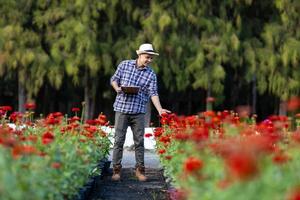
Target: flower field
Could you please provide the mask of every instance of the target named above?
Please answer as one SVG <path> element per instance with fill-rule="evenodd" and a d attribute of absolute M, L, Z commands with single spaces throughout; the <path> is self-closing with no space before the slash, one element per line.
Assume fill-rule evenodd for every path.
<path fill-rule="evenodd" d="M 240 113 L 225 111 L 220 112 L 206 111 L 193 116 L 181 117 L 174 114 L 164 115 L 161 120 L 162 127 L 155 129 L 154 134 L 156 141 L 157 152 L 160 156 L 160 160 L 165 170 L 166 176 L 170 178 L 177 190 L 171 194 L 173 199 L 212 200 L 252 199 L 275 200 L 300 200 L 300 114 L 296 114 L 292 119 L 285 116 L 271 116 L 267 119 L 257 124 L 255 116 L 249 117 Z"/>
<path fill-rule="evenodd" d="M 13 200 L 26 199 L 38 200 L 43 199 L 72 199 L 77 195 L 79 190 L 88 180 L 93 175 L 99 174 L 100 170 L 97 166 L 100 160 L 108 156 L 110 143 L 107 133 L 100 129 L 100 126 L 107 125 L 106 117 L 101 113 L 97 119 L 84 121 L 77 116 L 78 108 L 73 108 L 74 116 L 69 118 L 60 112 L 52 113 L 45 117 L 33 120 L 33 114 L 34 104 L 26 104 L 27 112 L 23 114 L 16 112 L 12 112 L 11 106 L 0 106 L 0 198 Z"/>

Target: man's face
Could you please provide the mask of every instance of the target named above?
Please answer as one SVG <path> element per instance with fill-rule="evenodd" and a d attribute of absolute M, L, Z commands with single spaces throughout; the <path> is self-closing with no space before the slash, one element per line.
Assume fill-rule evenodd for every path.
<path fill-rule="evenodd" d="M 153 59 L 153 55 L 147 54 L 140 54 L 139 56 L 140 64 L 144 65 L 145 66 L 149 65 L 152 61 Z"/>

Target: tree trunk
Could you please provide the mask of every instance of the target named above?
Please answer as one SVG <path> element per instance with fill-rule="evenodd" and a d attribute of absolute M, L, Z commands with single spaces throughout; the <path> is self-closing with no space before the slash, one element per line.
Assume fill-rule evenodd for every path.
<path fill-rule="evenodd" d="M 252 113 L 255 114 L 256 112 L 256 108 L 257 92 L 257 86 L 256 77 L 257 76 L 253 75 L 253 79 L 251 80 L 253 80 L 252 93 Z"/>
<path fill-rule="evenodd" d="M 94 118 L 95 111 L 96 97 L 95 93 L 96 91 L 95 92 L 96 88 L 94 84 L 92 87 L 92 95 L 90 103 L 90 110 L 89 114 L 90 118 Z"/>
<path fill-rule="evenodd" d="M 188 90 L 188 97 L 187 102 L 188 100 L 187 105 L 188 115 L 191 115 L 192 111 L 192 91 L 190 90 Z"/>
<path fill-rule="evenodd" d="M 88 70 L 86 67 L 84 78 L 84 106 L 83 104 L 84 108 L 84 120 L 89 119 L 90 102 L 90 96 L 89 98 L 90 91 L 89 82 L 88 84 L 89 77 Z"/>
<path fill-rule="evenodd" d="M 211 84 L 211 70 L 209 65 L 207 68 L 208 78 L 208 82 L 207 91 L 206 102 L 205 100 L 206 104 L 206 111 L 213 110 L 212 103 L 213 102 L 209 102 L 207 101 L 210 96 L 211 98 L 212 93 Z"/>
<path fill-rule="evenodd" d="M 286 116 L 287 114 L 287 107 L 286 102 L 282 101 L 280 101 L 279 106 L 279 115 L 283 115 Z"/>
<path fill-rule="evenodd" d="M 88 68 L 87 67 L 85 71 L 84 82 L 84 103 L 85 101 L 84 110 L 84 120 L 88 119 L 92 119 L 94 114 L 95 100 L 95 92 L 96 88 L 94 84 L 92 84 L 92 81 L 89 74 Z"/>
<path fill-rule="evenodd" d="M 25 107 L 24 106 L 26 102 L 26 94 L 24 85 L 21 81 L 19 77 L 18 79 L 18 111 L 22 113 L 26 112 L 25 111 Z"/>

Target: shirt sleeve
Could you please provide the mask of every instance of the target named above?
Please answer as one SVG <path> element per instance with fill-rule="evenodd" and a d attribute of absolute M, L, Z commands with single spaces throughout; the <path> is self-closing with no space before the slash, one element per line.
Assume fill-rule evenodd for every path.
<path fill-rule="evenodd" d="M 155 74 L 153 74 L 153 77 L 150 83 L 149 89 L 149 93 L 150 97 L 154 96 L 158 96 L 157 85 L 157 78 Z"/>
<path fill-rule="evenodd" d="M 123 68 L 124 62 L 122 62 L 118 65 L 117 69 L 112 77 L 111 77 L 110 82 L 111 84 L 114 80 L 115 81 L 119 84 L 117 85 L 120 85 L 121 74 L 123 73 Z"/>

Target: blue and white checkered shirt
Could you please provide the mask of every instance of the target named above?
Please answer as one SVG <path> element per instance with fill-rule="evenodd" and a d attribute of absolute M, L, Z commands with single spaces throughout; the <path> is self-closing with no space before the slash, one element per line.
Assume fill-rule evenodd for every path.
<path fill-rule="evenodd" d="M 146 111 L 146 104 L 151 96 L 158 96 L 157 87 L 157 78 L 154 72 L 149 66 L 139 69 L 136 64 L 136 60 L 125 60 L 120 63 L 115 73 L 111 78 L 111 82 L 116 81 L 119 86 L 138 86 L 141 88 L 137 94 L 126 94 L 122 92 L 117 94 L 116 99 L 114 103 L 114 111 L 130 114 L 145 113 Z"/>

